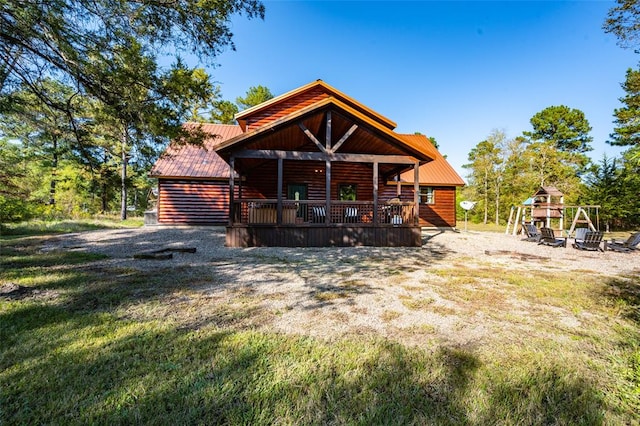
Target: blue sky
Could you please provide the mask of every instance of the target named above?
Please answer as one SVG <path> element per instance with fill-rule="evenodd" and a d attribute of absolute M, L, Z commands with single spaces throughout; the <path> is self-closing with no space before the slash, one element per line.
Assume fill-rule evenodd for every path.
<path fill-rule="evenodd" d="M 266 1 L 265 21 L 235 17 L 232 26 L 236 51 L 226 51 L 217 58 L 218 67 L 208 70 L 221 87 L 224 99 L 234 100 L 251 86 L 264 85 L 276 96 L 317 79 L 324 81 L 396 122 L 398 132 L 412 133 L 416 131 L 435 137 L 454 168 L 464 177 L 466 172 L 462 167 L 470 150 L 494 129 L 504 130 L 510 138 L 530 129 L 530 117 L 549 106 L 563 104 L 583 111 L 591 124 L 594 150 L 589 154 L 597 162 L 605 152 L 609 156 L 618 156 L 621 150 L 605 143 L 613 129 L 613 110 L 619 106 L 626 69 L 637 65 L 640 56 L 617 46 L 615 36 L 603 33 L 602 24 L 613 1 L 566 2 L 554 1 L 482 1 L 420 2 Z"/>

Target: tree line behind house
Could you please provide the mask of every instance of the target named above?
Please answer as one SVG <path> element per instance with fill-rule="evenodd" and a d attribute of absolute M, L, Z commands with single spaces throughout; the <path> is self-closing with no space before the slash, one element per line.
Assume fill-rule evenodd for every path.
<path fill-rule="evenodd" d="M 585 154 L 592 149 L 589 122 L 582 111 L 561 105 L 549 107 L 538 113 L 531 120 L 532 130 L 513 138 L 508 137 L 503 130 L 494 130 L 472 149 L 464 166 L 467 171 L 468 185 L 461 190 L 460 198 L 477 201 L 477 205 L 469 214 L 469 219 L 475 222 L 505 224 L 509 217 L 511 206 L 519 206 L 542 186 L 556 186 L 564 195 L 565 205 L 600 205 L 600 226 L 610 229 L 633 229 L 640 224 L 640 145 L 626 138 L 620 138 L 627 131 L 627 125 L 620 123 L 611 137 L 610 144 L 630 146 L 620 157 L 604 157 L 596 164 Z M 615 115 L 624 114 L 626 106 L 615 111 Z"/>

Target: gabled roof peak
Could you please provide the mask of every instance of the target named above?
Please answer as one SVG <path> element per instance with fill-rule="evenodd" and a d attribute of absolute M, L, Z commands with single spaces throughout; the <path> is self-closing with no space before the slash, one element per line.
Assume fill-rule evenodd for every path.
<path fill-rule="evenodd" d="M 298 88 L 275 97 L 263 103 L 247 109 L 236 114 L 235 118 L 243 129 L 246 130 L 247 121 L 253 115 L 303 94 L 315 89 L 319 89 L 323 91 L 328 95 L 337 99 L 345 103 L 391 130 L 393 130 L 397 125 L 396 123 L 373 110 L 326 83 L 321 78 Z"/>

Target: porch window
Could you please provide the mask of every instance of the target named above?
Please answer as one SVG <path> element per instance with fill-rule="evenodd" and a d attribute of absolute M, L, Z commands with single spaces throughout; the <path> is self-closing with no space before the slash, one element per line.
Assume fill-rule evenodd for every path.
<path fill-rule="evenodd" d="M 356 201 L 357 197 L 357 184 L 340 184 L 338 188 L 338 195 L 340 201 Z"/>
<path fill-rule="evenodd" d="M 433 187 L 427 187 L 421 186 L 420 189 L 420 203 L 423 204 L 434 204 L 435 202 L 434 189 Z"/>

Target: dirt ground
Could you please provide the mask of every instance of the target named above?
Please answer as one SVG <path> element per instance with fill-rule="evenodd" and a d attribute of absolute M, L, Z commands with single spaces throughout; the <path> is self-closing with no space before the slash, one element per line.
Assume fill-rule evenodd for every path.
<path fill-rule="evenodd" d="M 575 287 L 587 282 L 640 275 L 640 253 L 586 252 L 572 248 L 570 239 L 567 248 L 554 248 L 523 241 L 522 237 L 483 232 L 425 231 L 421 248 L 341 247 L 319 248 L 224 248 L 224 227 L 146 227 L 139 229 L 102 230 L 51 237 L 43 243 L 41 250 L 79 250 L 106 254 L 108 258 L 81 266 L 123 275 L 141 274 L 174 283 L 152 303 L 130 304 L 122 314 L 134 318 L 162 318 L 193 329 L 205 323 L 244 328 L 252 328 L 331 339 L 353 334 L 388 337 L 412 345 L 427 346 L 436 343 L 467 347 L 530 335 L 563 339 L 567 330 L 589 327 L 598 321 L 592 312 L 553 302 L 553 296 L 542 291 L 558 274 L 575 281 Z M 133 259 L 134 255 L 164 248 L 196 248 L 196 253 L 172 251 L 172 258 L 163 260 Z M 546 284 L 536 287 L 536 280 Z"/>

